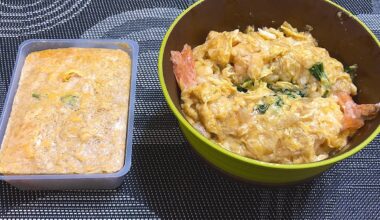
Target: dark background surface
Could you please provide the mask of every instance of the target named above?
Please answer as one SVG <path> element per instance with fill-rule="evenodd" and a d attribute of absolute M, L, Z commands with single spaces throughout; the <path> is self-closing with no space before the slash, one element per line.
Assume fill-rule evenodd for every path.
<path fill-rule="evenodd" d="M 181 134 L 176 121 L 165 102 L 159 86 L 157 70 L 158 50 L 166 30 L 178 14 L 192 3 L 192 0 L 160 0 L 154 1 L 132 0 L 119 1 L 83 0 L 24 0 L 18 1 L 0 0 L 0 109 L 4 101 L 19 44 L 24 40 L 36 38 L 111 38 L 132 39 L 139 42 L 140 48 L 135 119 L 134 140 L 131 171 L 126 175 L 123 185 L 115 190 L 49 192 L 39 191 L 20 191 L 3 182 L 0 183 L 0 216 L 6 218 L 84 218 L 88 217 L 97 218 L 105 217 L 126 218 L 189 218 L 206 219 L 217 218 L 234 219 L 238 218 L 275 219 L 380 219 L 380 141 L 379 137 L 357 155 L 340 163 L 324 174 L 308 183 L 292 187 L 274 188 L 266 188 L 238 182 L 218 173 L 197 157 Z M 340 4 L 357 15 L 380 37 L 380 2 L 376 0 L 335 0 Z"/>

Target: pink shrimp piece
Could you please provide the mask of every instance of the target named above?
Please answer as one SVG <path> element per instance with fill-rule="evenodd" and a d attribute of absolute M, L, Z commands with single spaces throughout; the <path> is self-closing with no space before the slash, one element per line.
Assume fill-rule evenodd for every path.
<path fill-rule="evenodd" d="M 349 129 L 352 130 L 356 130 L 360 128 L 364 125 L 364 120 L 369 120 L 376 116 L 380 109 L 380 103 L 374 104 L 363 104 L 359 105 L 354 102 L 349 94 L 341 92 L 341 93 L 336 94 L 338 98 L 338 102 L 339 104 L 342 108 L 344 113 L 343 124 L 343 130 Z"/>
<path fill-rule="evenodd" d="M 182 52 L 176 51 L 171 51 L 171 60 L 173 63 L 173 70 L 178 84 L 181 90 L 184 90 L 191 87 L 196 84 L 196 80 L 195 63 L 193 57 L 192 51 L 190 46 L 186 44 L 183 49 Z"/>

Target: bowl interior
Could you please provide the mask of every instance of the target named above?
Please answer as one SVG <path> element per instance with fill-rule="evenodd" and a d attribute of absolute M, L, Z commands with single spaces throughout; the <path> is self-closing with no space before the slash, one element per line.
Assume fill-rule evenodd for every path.
<path fill-rule="evenodd" d="M 193 47 L 203 43 L 209 31 L 230 31 L 236 29 L 244 30 L 249 24 L 258 27 L 278 27 L 286 20 L 300 30 L 305 30 L 305 25 L 311 25 L 313 29 L 312 34 L 318 40 L 319 46 L 326 48 L 332 56 L 346 65 L 358 64 L 359 70 L 354 82 L 358 89 L 358 94 L 355 98 L 357 103 L 376 103 L 380 101 L 380 47 L 376 38 L 365 26 L 341 8 L 325 0 L 306 1 L 302 0 L 238 0 L 206 0 L 198 4 L 186 13 L 173 28 L 167 40 L 163 53 L 162 67 L 164 82 L 167 88 L 169 95 L 175 106 L 180 111 L 180 92 L 175 80 L 170 59 L 170 50 L 181 50 L 186 42 Z M 351 149 L 361 143 L 373 133 L 379 125 L 380 114 L 375 119 L 366 122 L 365 126 L 359 130 L 349 142 L 350 147 L 346 151 Z"/>

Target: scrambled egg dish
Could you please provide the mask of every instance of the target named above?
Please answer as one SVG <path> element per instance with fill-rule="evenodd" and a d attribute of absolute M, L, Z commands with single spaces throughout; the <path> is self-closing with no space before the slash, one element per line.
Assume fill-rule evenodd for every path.
<path fill-rule="evenodd" d="M 131 61 L 129 55 L 125 52 L 120 50 L 93 48 L 65 48 L 40 51 L 29 54 L 26 59 L 22 71 L 18 89 L 15 98 L 0 152 L 0 172 L 6 174 L 44 174 L 93 173 L 111 173 L 119 171 L 124 166 L 125 145 L 131 69 Z"/>
<path fill-rule="evenodd" d="M 254 27 L 248 27 L 244 33 L 237 30 L 229 32 L 210 32 L 205 43 L 192 49 L 186 44 L 182 52 L 172 51 L 171 58 L 175 75 L 181 90 L 182 110 L 188 121 L 205 136 L 213 140 L 225 149 L 244 156 L 267 162 L 287 164 L 295 164 L 319 161 L 328 158 L 332 152 L 340 150 L 347 145 L 347 138 L 364 125 L 364 120 L 372 118 L 379 110 L 380 104 L 358 105 L 350 98 L 358 93 L 352 79 L 358 66 L 354 65 L 344 68 L 343 64 L 330 56 L 327 50 L 318 46 L 317 42 L 309 32 L 300 32 L 286 22 L 279 29 L 263 28 L 255 31 Z"/>

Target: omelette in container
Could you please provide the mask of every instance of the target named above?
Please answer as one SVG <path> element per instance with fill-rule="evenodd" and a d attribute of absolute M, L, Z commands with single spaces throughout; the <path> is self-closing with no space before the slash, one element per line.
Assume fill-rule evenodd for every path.
<path fill-rule="evenodd" d="M 66 173 L 62 172 L 54 173 L 40 173 L 25 174 L 21 173 L 13 174 L 0 174 L 0 180 L 5 181 L 19 189 L 36 190 L 54 190 L 77 189 L 112 189 L 116 188 L 122 184 L 124 175 L 129 171 L 131 166 L 132 144 L 136 82 L 138 51 L 138 46 L 136 42 L 129 40 L 99 40 L 75 39 L 69 40 L 64 39 L 60 40 L 27 40 L 20 45 L 14 70 L 1 118 L 0 129 L 0 142 L 2 142 L 6 134 L 7 127 L 14 103 L 15 98 L 19 85 L 20 78 L 22 78 L 22 74 L 25 61 L 28 55 L 34 52 L 41 51 L 51 51 L 51 49 L 61 49 L 65 48 L 69 50 L 74 49 L 88 48 L 107 49 L 112 49 L 121 53 L 127 53 L 130 60 L 130 70 L 126 71 L 130 73 L 129 82 L 129 97 L 126 110 L 128 114 L 124 113 L 127 124 L 122 126 L 126 133 L 119 137 L 121 143 L 125 143 L 125 149 L 121 152 L 123 159 L 119 164 L 121 168 L 112 172 L 90 172 L 85 174 L 73 172 Z M 64 96 L 59 99 L 70 107 L 74 107 L 75 96 Z M 44 94 L 36 94 L 32 93 L 31 99 L 42 99 Z M 69 77 L 76 77 L 75 73 L 68 73 Z M 63 78 L 62 80 L 68 80 L 68 78 Z M 110 65 L 112 65 L 112 61 L 109 61 Z M 49 56 L 48 52 L 45 56 Z M 107 74 L 106 70 L 103 74 Z"/>

